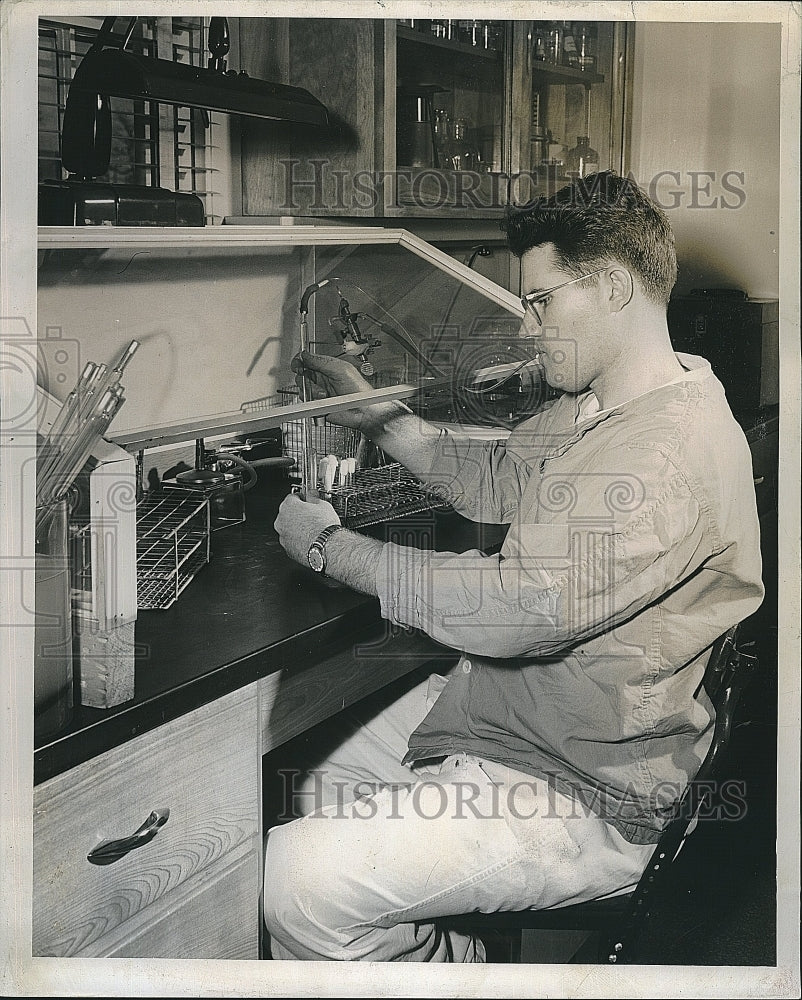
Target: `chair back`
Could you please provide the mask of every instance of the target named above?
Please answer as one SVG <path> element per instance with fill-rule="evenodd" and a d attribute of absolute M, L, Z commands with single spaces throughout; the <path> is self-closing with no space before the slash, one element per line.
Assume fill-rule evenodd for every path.
<path fill-rule="evenodd" d="M 689 835 L 695 829 L 702 810 L 714 795 L 716 781 L 722 772 L 731 738 L 734 716 L 741 695 L 757 666 L 757 657 L 743 651 L 737 644 L 739 625 L 734 625 L 718 638 L 712 647 L 702 683 L 715 711 L 714 731 L 711 743 L 702 764 L 674 806 L 672 817 L 664 829 L 637 887 L 628 900 L 627 911 L 621 924 L 602 941 L 602 953 L 611 964 L 631 961 L 631 955 L 651 906 L 670 876 L 671 867 Z"/>

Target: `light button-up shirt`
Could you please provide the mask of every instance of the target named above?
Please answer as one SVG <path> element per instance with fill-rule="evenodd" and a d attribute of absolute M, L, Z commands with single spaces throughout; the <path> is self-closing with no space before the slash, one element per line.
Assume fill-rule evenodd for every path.
<path fill-rule="evenodd" d="M 499 554 L 434 552 L 385 544 L 376 580 L 383 615 L 391 621 L 420 629 L 465 656 L 430 712 L 409 740 L 408 761 L 465 751 L 547 780 L 610 821 L 633 843 L 655 842 L 672 804 L 700 765 L 712 737 L 713 710 L 700 684 L 713 641 L 755 611 L 763 599 L 758 522 L 749 447 L 727 404 L 723 388 L 704 359 L 678 355 L 687 370 L 681 378 L 612 408 L 599 411 L 594 394 L 564 395 L 514 429 L 505 441 L 476 441 L 443 429 L 427 481 L 447 490 L 456 509 L 469 519 L 510 525 Z"/>

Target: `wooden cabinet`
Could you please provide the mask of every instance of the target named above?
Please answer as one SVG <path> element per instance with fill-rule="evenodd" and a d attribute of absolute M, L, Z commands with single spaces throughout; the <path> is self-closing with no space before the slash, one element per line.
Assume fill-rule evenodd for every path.
<path fill-rule="evenodd" d="M 244 121 L 241 142 L 243 215 L 250 216 L 372 216 L 376 214 L 375 174 L 383 167 L 385 156 L 385 107 L 384 94 L 385 40 L 382 21 L 369 19 L 247 18 L 237 20 L 241 65 L 251 75 L 306 88 L 327 106 L 332 126 L 327 130 L 296 128 L 251 119 Z"/>
<path fill-rule="evenodd" d="M 298 216 L 482 219 L 501 217 L 509 202 L 521 203 L 566 181 L 568 152 L 584 134 L 597 152 L 599 168 L 624 169 L 627 138 L 626 96 L 632 28 L 612 22 L 593 22 L 595 49 L 593 67 L 549 64 L 536 56 L 537 21 L 475 22 L 487 30 L 470 32 L 455 21 L 401 22 L 381 19 L 239 19 L 241 64 L 249 73 L 310 89 L 329 109 L 332 127 L 324 131 L 285 128 L 269 122 L 247 122 L 242 139 L 243 215 L 253 217 Z M 538 139 L 541 132 L 550 138 L 545 144 Z"/>
<path fill-rule="evenodd" d="M 258 904 L 261 864 L 258 720 L 256 686 L 252 684 L 34 787 L 33 950 L 35 956 L 218 958 L 258 958 Z M 154 813 L 162 818 L 169 809 L 169 816 L 153 837 L 125 853 L 126 842 Z M 107 864 L 92 864 L 87 858 L 102 842 L 119 841 L 119 859 Z"/>

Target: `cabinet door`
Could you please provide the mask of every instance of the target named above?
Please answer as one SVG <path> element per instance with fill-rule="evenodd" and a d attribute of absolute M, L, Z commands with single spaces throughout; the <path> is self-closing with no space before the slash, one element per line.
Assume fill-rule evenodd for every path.
<path fill-rule="evenodd" d="M 374 177 L 384 160 L 384 65 L 382 21 L 365 18 L 238 18 L 240 56 L 243 67 L 252 76 L 305 88 L 321 100 L 329 111 L 330 127 L 326 129 L 296 127 L 244 118 L 241 143 L 243 214 L 250 217 L 313 216 L 375 216 L 380 201 L 374 192 Z"/>
<path fill-rule="evenodd" d="M 261 850 L 259 832 L 260 799 L 256 684 L 164 725 L 34 788 L 33 954 L 37 956 L 109 956 L 195 958 L 258 958 Z M 123 853 L 129 843 L 119 844 L 119 859 L 107 864 L 90 863 L 88 856 L 106 841 L 127 841 L 150 818 L 170 812 L 153 837 L 142 833 L 139 845 Z"/>
<path fill-rule="evenodd" d="M 388 45 L 387 88 L 392 101 L 394 123 L 391 167 L 395 168 L 395 183 L 388 195 L 387 213 L 399 215 L 444 215 L 472 218 L 497 215 L 506 201 L 512 128 L 510 89 L 515 69 L 512 62 L 512 23 L 488 20 L 418 19 L 387 23 Z"/>
<path fill-rule="evenodd" d="M 576 176 L 609 169 L 624 173 L 627 167 L 630 122 L 627 105 L 631 89 L 629 82 L 633 29 L 625 22 L 558 22 L 534 21 L 517 23 L 513 44 L 517 80 L 511 96 L 515 126 L 511 162 L 513 174 L 519 178 L 512 200 L 519 202 L 544 194 L 550 194 Z"/>

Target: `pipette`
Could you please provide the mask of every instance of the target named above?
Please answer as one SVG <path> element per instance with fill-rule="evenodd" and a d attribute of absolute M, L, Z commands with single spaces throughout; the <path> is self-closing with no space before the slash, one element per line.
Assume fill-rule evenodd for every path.
<path fill-rule="evenodd" d="M 79 411 L 85 395 L 92 382 L 97 366 L 92 362 L 88 362 L 74 388 L 69 394 L 60 409 L 41 448 L 41 457 L 37 465 L 37 481 L 43 486 L 66 443 L 67 432 Z"/>
<path fill-rule="evenodd" d="M 319 499 L 319 494 L 317 483 L 318 464 L 314 441 L 314 426 L 311 418 L 305 416 L 302 420 L 301 458 L 302 485 L 301 490 L 304 499 L 313 502 Z M 307 318 L 308 314 L 305 310 L 301 312 L 300 331 L 300 351 L 305 352 L 308 348 L 308 329 Z M 300 398 L 302 402 L 306 402 L 310 399 L 306 377 L 302 377 L 299 381 L 300 385 Z"/>
<path fill-rule="evenodd" d="M 86 463 L 98 438 L 102 437 L 123 401 L 122 391 L 107 390 L 100 399 L 95 410 L 83 424 L 68 450 L 61 455 L 53 473 L 48 495 L 44 498 L 46 503 L 61 499 L 67 492 L 78 474 Z"/>
<path fill-rule="evenodd" d="M 70 393 L 56 418 L 41 452 L 41 460 L 37 478 L 37 505 L 42 506 L 63 498 L 90 457 L 98 439 L 102 437 L 124 400 L 120 377 L 139 345 L 138 341 L 131 341 L 111 370 L 104 364 L 97 365 L 91 362 L 86 365 L 74 390 Z"/>

